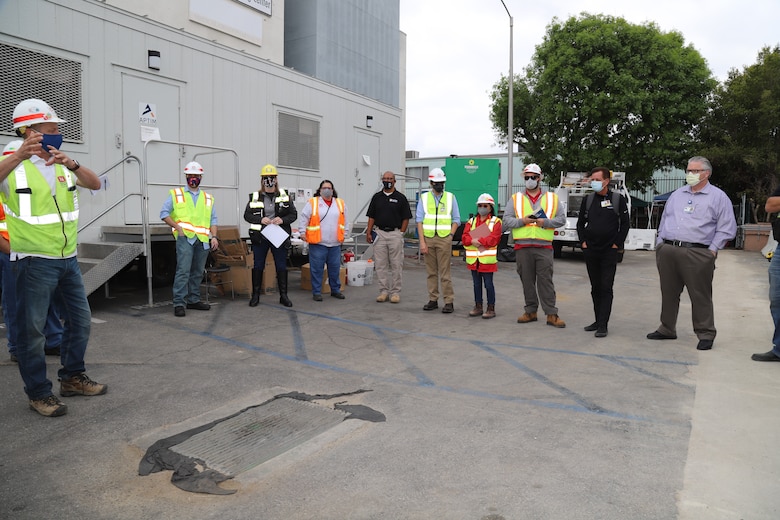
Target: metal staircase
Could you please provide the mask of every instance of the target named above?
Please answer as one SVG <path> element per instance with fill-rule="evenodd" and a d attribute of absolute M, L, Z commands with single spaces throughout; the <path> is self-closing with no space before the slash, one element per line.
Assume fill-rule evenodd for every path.
<path fill-rule="evenodd" d="M 78 247 L 78 260 L 81 270 L 86 294 L 89 295 L 111 279 L 137 257 L 143 253 L 144 247 L 142 243 L 101 242 L 97 243 L 81 243 Z"/>

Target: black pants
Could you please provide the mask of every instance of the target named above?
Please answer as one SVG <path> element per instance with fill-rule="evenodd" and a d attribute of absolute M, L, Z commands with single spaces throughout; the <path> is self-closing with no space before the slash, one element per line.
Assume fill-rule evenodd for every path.
<path fill-rule="evenodd" d="M 613 287 L 617 264 L 618 251 L 615 247 L 603 250 L 592 250 L 586 247 L 583 251 L 588 274 L 591 285 L 591 292 L 596 323 L 601 326 L 607 326 L 611 313 L 613 298 Z"/>

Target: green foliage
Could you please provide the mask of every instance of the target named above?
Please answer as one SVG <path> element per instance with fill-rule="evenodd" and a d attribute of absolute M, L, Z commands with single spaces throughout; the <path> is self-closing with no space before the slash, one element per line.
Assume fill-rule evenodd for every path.
<path fill-rule="evenodd" d="M 780 45 L 773 48 L 765 47 L 759 52 L 756 64 L 745 67 L 742 72 L 732 69 L 726 82 L 718 88 L 713 98 L 712 109 L 702 127 L 701 137 L 704 154 L 712 161 L 714 172 L 713 181 L 733 196 L 744 191 L 753 203 L 755 220 L 764 217 L 762 209 L 766 198 L 772 193 L 780 180 L 779 162 L 780 156 Z"/>
<path fill-rule="evenodd" d="M 514 138 L 545 171 L 554 176 L 563 171 L 587 171 L 600 164 L 628 174 L 628 182 L 633 188 L 648 184 L 655 169 L 681 165 L 698 150 L 692 150 L 698 128 L 707 111 L 708 99 L 716 83 L 702 56 L 676 32 L 662 33 L 655 24 L 634 25 L 621 18 L 583 13 L 564 22 L 554 17 L 523 76 L 514 79 Z M 508 77 L 502 77 L 491 90 L 491 120 L 499 141 L 506 144 L 508 111 Z"/>

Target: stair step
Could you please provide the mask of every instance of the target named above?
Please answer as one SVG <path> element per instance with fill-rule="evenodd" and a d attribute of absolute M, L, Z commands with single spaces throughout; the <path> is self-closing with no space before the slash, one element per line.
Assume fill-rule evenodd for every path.
<path fill-rule="evenodd" d="M 143 244 L 139 243 L 99 242 L 101 243 L 79 243 L 79 261 L 86 293 L 88 295 L 98 289 L 137 257 L 143 253 Z"/>

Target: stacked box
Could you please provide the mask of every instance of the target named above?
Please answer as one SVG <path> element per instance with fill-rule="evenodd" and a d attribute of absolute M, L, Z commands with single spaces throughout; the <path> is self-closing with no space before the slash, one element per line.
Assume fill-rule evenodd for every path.
<path fill-rule="evenodd" d="M 252 278 L 251 273 L 254 266 L 254 256 L 246 240 L 241 239 L 238 226 L 226 226 L 218 228 L 219 249 L 213 253 L 216 265 L 226 265 L 230 267 L 230 271 L 221 274 L 221 280 L 226 281 L 232 280 L 235 293 L 241 295 L 250 295 L 252 291 Z M 276 270 L 270 250 L 265 261 L 262 284 L 262 292 L 266 293 L 275 292 L 277 289 Z"/>
<path fill-rule="evenodd" d="M 312 291 L 311 281 L 310 264 L 306 263 L 301 268 L 301 289 Z M 323 277 L 322 294 L 329 294 L 331 290 L 328 279 L 327 265 L 323 273 Z M 342 266 L 339 273 L 339 277 L 341 285 L 341 290 L 344 291 L 346 284 L 346 268 Z"/>

